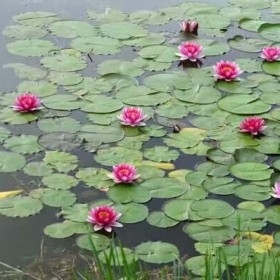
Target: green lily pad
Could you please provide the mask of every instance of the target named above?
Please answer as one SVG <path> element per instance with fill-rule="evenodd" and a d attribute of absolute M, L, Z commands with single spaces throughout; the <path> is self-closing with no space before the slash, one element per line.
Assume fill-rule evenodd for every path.
<path fill-rule="evenodd" d="M 54 95 L 44 98 L 43 103 L 45 107 L 50 109 L 57 110 L 61 110 L 66 111 L 78 109 L 84 105 L 84 102 L 78 100 L 78 97 L 72 95 L 60 94 L 58 95 Z"/>
<path fill-rule="evenodd" d="M 243 199 L 255 201 L 263 201 L 268 200 L 271 196 L 271 189 L 268 187 L 260 186 L 252 184 L 246 184 L 248 185 L 244 185 L 238 186 L 235 190 L 235 195 Z"/>
<path fill-rule="evenodd" d="M 172 62 L 177 60 L 178 59 L 175 54 L 177 50 L 177 49 L 171 46 L 168 46 L 158 45 L 156 46 L 148 46 L 144 48 L 141 49 L 139 53 L 139 56 L 146 59 L 152 59 L 158 62 Z"/>
<path fill-rule="evenodd" d="M 47 31 L 38 27 L 34 26 L 22 25 L 9 25 L 11 26 L 8 26 L 3 30 L 3 34 L 11 38 L 22 39 L 38 39 L 44 37 L 47 33 Z"/>
<path fill-rule="evenodd" d="M 78 131 L 81 127 L 80 123 L 76 119 L 68 117 L 63 117 L 65 118 L 58 118 L 44 119 L 40 119 L 37 123 L 37 124 L 40 129 L 41 130 L 45 132 L 65 132 L 74 133 Z"/>
<path fill-rule="evenodd" d="M 224 218 L 230 215 L 234 212 L 234 208 L 231 205 L 224 201 L 212 199 L 205 199 L 207 200 L 196 201 L 191 204 L 191 208 L 197 215 L 203 217 L 201 218 L 216 219 Z"/>
<path fill-rule="evenodd" d="M 24 154 L 30 154 L 37 153 L 43 150 L 43 147 L 41 146 L 37 143 L 38 139 L 37 136 L 31 135 L 27 135 L 23 134 L 19 136 L 14 136 L 9 138 L 5 140 L 4 145 L 5 148 L 17 153 Z"/>
<path fill-rule="evenodd" d="M 17 76 L 22 79 L 34 80 L 38 80 L 43 78 L 46 76 L 47 72 L 39 68 L 30 66 L 22 63 L 11 63 L 3 65 L 3 68 L 13 68 Z"/>
<path fill-rule="evenodd" d="M 176 246 L 172 244 L 160 241 L 154 242 L 148 241 L 150 242 L 141 243 L 140 245 L 136 246 L 135 251 L 139 258 L 140 259 L 146 262 L 158 264 L 167 263 L 177 260 L 179 257 L 179 252 Z"/>
<path fill-rule="evenodd" d="M 41 63 L 42 63 L 44 67 L 48 68 L 54 71 L 70 72 L 73 71 L 81 70 L 85 69 L 87 65 L 85 61 L 82 57 L 78 57 L 73 55 L 61 54 L 55 54 L 57 55 L 45 57 L 41 59 Z"/>
<path fill-rule="evenodd" d="M 50 175 L 52 172 L 52 168 L 48 166 L 48 165 L 43 162 L 30 162 L 25 166 L 23 170 L 25 174 L 29 175 L 30 176 L 38 176 L 38 177 Z"/>
<path fill-rule="evenodd" d="M 171 178 L 153 178 L 146 180 L 140 184 L 139 188 L 144 188 L 150 191 L 152 197 L 157 198 L 172 198 L 181 195 L 187 191 L 187 185 L 182 183 L 179 181 L 175 179 Z"/>
<path fill-rule="evenodd" d="M 25 158 L 21 155 L 16 153 L 3 151 L 0 151 L 0 172 L 14 172 L 18 170 L 19 170 L 25 166 L 26 162 Z"/>
<path fill-rule="evenodd" d="M 274 205 L 272 206 L 271 206 L 264 211 L 264 214 L 267 219 L 270 223 L 272 223 L 276 225 L 280 225 L 280 206 L 278 205 Z"/>
<path fill-rule="evenodd" d="M 99 234 L 88 234 L 78 237 L 77 242 L 77 244 L 80 248 L 92 251 L 94 250 L 98 251 L 102 251 L 106 249 L 109 245 L 110 243 L 110 239 L 107 237 L 103 235 Z"/>
<path fill-rule="evenodd" d="M 98 65 L 98 73 L 102 75 L 111 74 L 116 74 L 125 75 L 133 77 L 141 76 L 144 72 L 141 68 L 137 67 L 138 66 L 134 63 L 130 61 L 126 61 L 120 60 L 114 59 L 116 60 L 108 60 Z"/>
<path fill-rule="evenodd" d="M 159 45 L 165 41 L 165 37 L 161 34 L 155 33 L 148 33 L 148 34 L 142 37 L 137 38 L 133 38 L 125 39 L 121 41 L 122 44 L 130 46 L 143 47 L 154 45 Z"/>
<path fill-rule="evenodd" d="M 179 156 L 179 154 L 176 150 L 172 150 L 165 146 L 155 146 L 157 147 L 146 149 L 145 149 L 143 154 L 145 158 L 146 158 L 153 161 L 164 162 L 168 162 L 176 160 Z"/>
<path fill-rule="evenodd" d="M 69 153 L 58 151 L 46 151 L 45 153 L 44 162 L 52 168 L 56 169 L 59 172 L 64 172 L 66 173 L 70 171 L 75 169 L 77 167 L 78 157 Z"/>
<path fill-rule="evenodd" d="M 57 20 L 58 19 L 57 14 L 49 12 L 41 11 L 35 11 L 31 12 L 21 13 L 13 17 L 13 20 L 23 25 L 38 26 L 43 26 L 47 25 L 53 21 Z"/>
<path fill-rule="evenodd" d="M 112 23 L 108 23 L 101 25 L 100 29 L 103 34 L 109 37 L 111 37 L 117 39 L 127 39 L 133 37 L 142 37 L 146 35 L 147 35 L 147 31 L 142 27 L 139 25 L 127 22 L 116 22 Z"/>
<path fill-rule="evenodd" d="M 40 200 L 33 198 L 25 196 L 26 197 L 19 196 L 15 196 L 17 197 L 12 197 L 4 198 L 0 200 L 0 213 L 8 217 L 25 217 L 39 213 L 42 210 L 43 206 Z"/>
<path fill-rule="evenodd" d="M 223 242 L 232 239 L 235 235 L 236 233 L 234 229 L 228 226 L 212 227 L 205 225 L 201 225 L 198 223 L 192 222 L 194 223 L 187 224 L 183 229 L 183 231 L 189 235 L 189 237 L 197 241 L 202 242 L 212 243 L 215 242 Z"/>
<path fill-rule="evenodd" d="M 47 205 L 53 207 L 62 207 L 69 206 L 75 203 L 76 199 L 76 197 L 74 193 L 73 193 L 68 190 L 60 190 L 50 189 L 46 189 L 43 194 L 41 200 L 42 198 L 42 202 Z"/>
<path fill-rule="evenodd" d="M 228 40 L 228 43 L 231 47 L 240 51 L 256 53 L 254 52 L 260 52 L 262 48 L 263 48 L 270 44 L 269 43 L 268 41 L 264 39 L 254 38 L 245 38 L 239 34 Z"/>
<path fill-rule="evenodd" d="M 149 210 L 148 210 L 147 206 L 133 202 L 125 204 L 117 204 L 113 207 L 117 210 L 116 211 L 122 214 L 120 218 L 120 222 L 125 223 L 137 223 L 142 221 L 148 217 Z"/>
<path fill-rule="evenodd" d="M 60 213 L 62 214 L 65 219 L 70 220 L 76 222 L 81 222 L 81 223 L 86 221 L 89 211 L 89 206 L 86 204 L 78 204 L 78 203 L 71 206 L 64 207 L 61 211 Z"/>
<path fill-rule="evenodd" d="M 43 177 L 42 182 L 45 185 L 50 188 L 58 190 L 59 189 L 66 190 L 64 189 L 69 189 L 77 185 L 79 181 L 72 176 L 64 174 L 57 173 L 53 173 L 53 174 Z"/>
<path fill-rule="evenodd" d="M 262 68 L 265 73 L 277 76 L 280 76 L 280 63 L 279 61 L 271 62 L 266 62 L 266 61 L 262 63 Z"/>
<path fill-rule="evenodd" d="M 49 31 L 59 37 L 67 38 L 84 37 L 88 37 L 93 36 L 97 34 L 97 31 L 95 27 L 90 24 L 86 22 L 77 21 L 71 20 L 62 20 L 60 21 L 56 21 L 52 23 L 48 26 Z"/>
<path fill-rule="evenodd" d="M 65 86 L 73 85 L 81 83 L 83 81 L 83 77 L 79 74 L 71 72 L 62 72 L 52 71 L 48 76 L 48 78 L 52 83 L 60 85 Z"/>
<path fill-rule="evenodd" d="M 259 181 L 269 179 L 271 175 L 273 172 L 273 170 L 269 169 L 271 167 L 268 165 L 263 163 L 255 162 L 240 162 L 242 163 L 237 163 L 231 166 L 230 169 L 232 175 L 238 178 L 246 180 L 250 180 Z"/>
<path fill-rule="evenodd" d="M 158 211 L 153 211 L 155 212 L 151 212 L 147 219 L 147 222 L 151 225 L 160 228 L 167 228 L 172 227 L 178 224 L 180 222 L 170 218 L 163 213 L 164 212 Z"/>
<path fill-rule="evenodd" d="M 263 38 L 276 42 L 279 42 L 280 30 L 280 24 L 278 23 L 264 23 L 259 27 L 258 32 Z"/>
<path fill-rule="evenodd" d="M 57 91 L 57 86 L 47 81 L 43 80 L 38 80 L 40 81 L 24 81 L 18 85 L 18 91 L 21 92 L 29 92 L 34 93 L 40 97 L 43 97 L 52 95 L 56 93 Z"/>
<path fill-rule="evenodd" d="M 87 97 L 87 100 L 91 102 L 89 102 L 85 103 L 85 105 L 81 107 L 81 110 L 85 112 L 94 113 L 109 113 L 117 111 L 123 107 L 123 103 L 118 100 L 114 99 L 110 97 L 102 96 L 90 96 L 92 97 Z"/>
<path fill-rule="evenodd" d="M 33 57 L 45 55 L 48 55 L 50 51 L 58 50 L 57 49 L 57 47 L 50 41 L 39 39 L 27 39 L 23 40 L 19 40 L 9 43 L 6 45 L 9 52 L 16 55 L 25 56 L 29 57 L 29 56 Z"/>
<path fill-rule="evenodd" d="M 110 54 L 114 54 L 119 52 L 122 45 L 118 40 L 112 38 L 100 37 L 93 36 L 91 37 L 86 37 L 78 38 L 74 39 L 71 43 L 71 47 L 79 51 L 88 53 L 93 54 L 104 54 L 102 55 Z"/>
<path fill-rule="evenodd" d="M 131 202 L 144 203 L 150 200 L 151 199 L 151 195 L 149 191 L 136 185 L 137 186 L 131 185 L 117 185 L 117 186 L 110 188 L 107 194 L 110 199 L 117 203 L 127 203 Z"/>

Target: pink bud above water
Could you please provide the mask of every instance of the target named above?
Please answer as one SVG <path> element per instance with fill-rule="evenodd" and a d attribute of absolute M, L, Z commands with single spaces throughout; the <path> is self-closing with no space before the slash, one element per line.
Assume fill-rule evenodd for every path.
<path fill-rule="evenodd" d="M 241 132 L 249 133 L 252 135 L 256 135 L 262 131 L 266 128 L 264 119 L 257 117 L 250 117 L 245 119 L 240 123 L 239 128 Z"/>
<path fill-rule="evenodd" d="M 117 221 L 120 217 L 122 215 L 116 211 L 113 207 L 107 206 L 99 206 L 90 210 L 89 212 L 87 221 L 93 224 L 94 226 L 94 230 L 97 231 L 103 229 L 108 232 L 112 232 L 112 227 L 122 227 L 123 225 Z"/>
<path fill-rule="evenodd" d="M 219 63 L 218 61 L 214 67 L 213 65 L 213 67 L 215 74 L 214 74 L 217 79 L 219 80 L 232 81 L 236 79 L 243 71 L 241 71 L 239 67 L 235 62 L 225 61 L 221 60 Z"/>
<path fill-rule="evenodd" d="M 188 34 L 192 34 L 197 35 L 198 33 L 198 22 L 190 20 L 186 20 L 188 21 L 183 21 L 180 23 L 181 29 L 184 33 Z"/>
<path fill-rule="evenodd" d="M 24 93 L 16 97 L 13 107 L 13 110 L 19 112 L 23 113 L 30 112 L 37 110 L 39 110 L 41 105 L 41 100 L 36 95 L 29 93 Z"/>
<path fill-rule="evenodd" d="M 131 183 L 135 180 L 141 176 L 137 174 L 137 170 L 134 165 L 123 163 L 113 166 L 113 172 L 108 175 L 109 178 L 113 179 L 115 183 Z"/>
<path fill-rule="evenodd" d="M 194 62 L 203 57 L 202 50 L 203 52 L 203 47 L 200 45 L 194 42 L 183 42 L 178 48 L 179 52 L 180 53 L 176 54 L 180 56 L 180 60 L 189 60 L 193 62 Z"/>
<path fill-rule="evenodd" d="M 125 107 L 122 111 L 121 115 L 117 116 L 119 117 L 117 118 L 121 120 L 121 124 L 128 126 L 134 127 L 137 126 L 145 126 L 144 120 L 147 118 L 147 115 L 144 115 L 142 109 L 137 107 Z"/>
<path fill-rule="evenodd" d="M 264 49 L 263 47 L 260 57 L 267 61 L 271 61 L 269 62 L 280 60 L 280 47 L 265 47 Z"/>

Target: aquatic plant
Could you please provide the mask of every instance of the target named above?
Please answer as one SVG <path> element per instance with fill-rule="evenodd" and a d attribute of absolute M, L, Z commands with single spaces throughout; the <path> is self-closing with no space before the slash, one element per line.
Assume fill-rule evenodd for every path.
<path fill-rule="evenodd" d="M 199 25 L 197 21 L 193 20 L 188 20 L 186 21 L 182 21 L 180 24 L 181 29 L 184 33 L 189 34 L 199 35 L 198 34 L 198 29 Z"/>
<path fill-rule="evenodd" d="M 222 61 L 217 62 L 215 66 L 213 66 L 213 67 L 215 74 L 214 74 L 217 79 L 219 80 L 232 81 L 236 79 L 243 71 L 241 71 L 239 67 L 235 62 L 226 61 L 220 60 Z"/>
<path fill-rule="evenodd" d="M 22 94 L 16 97 L 15 100 L 13 107 L 13 110 L 21 113 L 25 113 L 35 111 L 40 109 L 41 105 L 41 101 L 38 96 L 35 95 L 30 93 L 22 93 Z"/>
<path fill-rule="evenodd" d="M 121 120 L 121 124 L 124 125 L 133 127 L 138 126 L 144 126 L 146 125 L 144 121 L 146 118 L 147 120 L 147 115 L 144 115 L 144 114 L 141 108 L 135 107 L 126 107 L 122 110 L 121 115 L 117 116 L 119 117 L 117 118 Z"/>
<path fill-rule="evenodd" d="M 138 178 L 141 175 L 137 174 L 137 170 L 134 165 L 123 163 L 112 166 L 114 167 L 112 173 L 108 174 L 108 177 L 113 179 L 115 183 L 131 183 Z"/>
<path fill-rule="evenodd" d="M 239 128 L 241 132 L 249 133 L 252 135 L 256 135 L 260 133 L 266 128 L 264 119 L 259 117 L 248 117 L 250 118 L 246 118 L 239 124 Z"/>
<path fill-rule="evenodd" d="M 275 61 L 280 60 L 280 47 L 265 47 L 264 49 L 263 47 L 260 57 L 267 61 Z"/>
<path fill-rule="evenodd" d="M 199 59 L 203 57 L 204 55 L 202 54 L 203 48 L 202 46 L 194 42 L 184 42 L 178 47 L 179 53 L 176 54 L 179 56 L 180 56 L 180 60 L 189 60 L 193 62 L 195 62 Z"/>
<path fill-rule="evenodd" d="M 272 188 L 272 193 L 271 195 L 276 198 L 280 198 L 280 182 L 276 182 L 274 185 L 274 188 Z"/>
<path fill-rule="evenodd" d="M 106 205 L 104 206 L 98 206 L 90 210 L 87 221 L 94 225 L 94 231 L 98 231 L 102 229 L 103 229 L 108 232 L 112 232 L 112 227 L 120 227 L 124 226 L 122 224 L 117 221 L 121 217 L 121 213 L 119 213 L 112 207 Z"/>

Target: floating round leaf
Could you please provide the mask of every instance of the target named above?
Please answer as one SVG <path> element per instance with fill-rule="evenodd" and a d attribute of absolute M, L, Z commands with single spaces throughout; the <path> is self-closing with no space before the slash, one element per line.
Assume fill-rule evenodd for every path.
<path fill-rule="evenodd" d="M 177 260 L 179 257 L 179 251 L 176 246 L 172 244 L 164 242 L 159 241 L 155 242 L 149 242 L 141 243 L 140 245 L 136 246 L 135 251 L 139 258 L 140 259 L 147 262 L 156 264 L 167 263 Z"/>
<path fill-rule="evenodd" d="M 62 223 L 56 223 L 49 225 L 48 226 L 44 228 L 44 233 L 49 236 L 53 238 L 59 238 L 57 239 L 65 238 L 71 236 L 75 233 L 75 228 L 74 228 L 72 223 L 68 222 L 64 222 Z"/>
<path fill-rule="evenodd" d="M 12 26 L 8 26 L 3 30 L 3 34 L 11 38 L 22 39 L 38 39 L 44 37 L 47 33 L 47 31 L 35 26 L 21 25 L 10 25 Z"/>
<path fill-rule="evenodd" d="M 40 129 L 45 132 L 66 132 L 73 133 L 78 132 L 81 126 L 80 123 L 76 119 L 68 117 L 63 117 L 65 118 L 58 118 L 44 119 L 40 119 L 37 124 Z"/>
<path fill-rule="evenodd" d="M 31 12 L 28 12 L 19 14 L 13 17 L 13 20 L 23 25 L 40 26 L 44 26 L 58 19 L 57 14 L 49 12 L 41 11 L 35 11 Z"/>
<path fill-rule="evenodd" d="M 171 198 L 176 197 L 186 192 L 187 190 L 187 185 L 175 179 L 171 178 L 152 178 L 147 180 L 146 180 L 140 184 L 139 188 L 144 188 L 150 191 L 152 197 L 157 198 Z"/>
<path fill-rule="evenodd" d="M 172 150 L 165 146 L 155 146 L 157 147 L 146 149 L 145 149 L 143 154 L 145 158 L 146 158 L 153 161 L 164 162 L 168 162 L 176 160 L 179 156 L 179 154 L 176 150 Z"/>
<path fill-rule="evenodd" d="M 127 22 L 115 22 L 113 23 L 109 23 L 101 25 L 100 29 L 102 33 L 106 35 L 107 36 L 118 39 L 127 39 L 133 37 L 142 37 L 146 35 L 147 35 L 147 31 L 144 28 L 139 25 Z"/>
<path fill-rule="evenodd" d="M 261 203 L 256 201 L 245 201 L 240 203 L 236 206 L 240 209 L 243 209 L 251 211 L 260 212 L 261 212 L 266 209 L 265 208 L 264 204 Z"/>
<path fill-rule="evenodd" d="M 261 25 L 258 30 L 258 33 L 264 38 L 272 41 L 279 42 L 280 30 L 280 24 L 278 23 L 265 23 Z"/>
<path fill-rule="evenodd" d="M 98 256 L 99 260 L 103 262 L 104 264 L 114 266 L 125 266 L 130 264 L 131 263 L 135 263 L 138 258 L 132 250 L 124 247 L 120 247 L 113 245 L 113 251 L 112 248 L 109 248 L 100 252 Z"/>
<path fill-rule="evenodd" d="M 240 162 L 242 163 L 237 163 L 233 165 L 230 167 L 230 171 L 232 174 L 234 176 L 241 179 L 248 180 L 259 181 L 269 179 L 271 175 L 273 172 L 273 170 L 269 169 L 271 167 L 268 165 L 263 163 L 255 162 Z"/>
<path fill-rule="evenodd" d="M 25 166 L 23 170 L 25 174 L 29 175 L 30 176 L 40 176 L 38 177 L 50 175 L 52 172 L 52 168 L 48 166 L 48 165 L 43 162 L 30 162 Z"/>
<path fill-rule="evenodd" d="M 10 217 L 26 217 L 38 213 L 42 210 L 43 206 L 40 200 L 34 198 L 28 197 L 22 197 L 19 196 L 15 197 L 11 197 L 0 199 L 0 213 L 3 215 Z"/>
<path fill-rule="evenodd" d="M 43 194 L 42 198 L 42 202 L 47 205 L 53 207 L 63 207 L 73 205 L 76 200 L 76 198 L 75 194 L 67 190 L 62 190 L 46 189 Z"/>
<path fill-rule="evenodd" d="M 248 115 L 259 114 L 267 112 L 271 109 L 271 105 L 265 103 L 259 100 L 257 96 L 240 94 L 238 95 L 233 95 L 224 97 L 219 100 L 217 104 L 218 104 L 219 108 L 220 108 L 231 113 L 239 114 L 244 115 Z"/>
<path fill-rule="evenodd" d="M 78 109 L 84 105 L 84 103 L 83 101 L 79 101 L 77 96 L 62 94 L 58 94 L 60 95 L 55 95 L 44 98 L 43 102 L 44 106 L 50 109 L 59 110 L 65 110 L 65 111 Z"/>
<path fill-rule="evenodd" d="M 150 225 L 161 228 L 167 228 L 172 227 L 178 224 L 180 222 L 170 218 L 163 213 L 164 212 L 158 211 L 154 211 L 156 212 L 151 212 L 147 219 L 147 221 Z"/>
<path fill-rule="evenodd" d="M 21 155 L 16 153 L 3 151 L 0 151 L 0 172 L 14 172 L 23 168 L 26 163 L 25 158 Z"/>
<path fill-rule="evenodd" d="M 48 68 L 55 71 L 60 71 L 64 72 L 81 70 L 85 69 L 87 65 L 85 61 L 82 57 L 78 57 L 73 55 L 59 54 L 55 54 L 57 55 L 45 57 L 41 59 L 41 63 L 42 63 L 44 67 Z"/>
<path fill-rule="evenodd" d="M 118 100 L 114 99 L 110 97 L 102 96 L 93 96 L 85 98 L 91 102 L 86 102 L 84 106 L 81 107 L 81 110 L 86 112 L 95 113 L 109 113 L 117 111 L 123 107 L 123 103 Z"/>
<path fill-rule="evenodd" d="M 271 206 L 264 211 L 264 214 L 266 218 L 267 218 L 269 222 L 274 224 L 276 225 L 280 225 L 280 205 L 274 205 L 272 206 Z"/>
<path fill-rule="evenodd" d="M 137 223 L 142 221 L 147 218 L 149 211 L 147 207 L 147 206 L 133 202 L 125 204 L 118 204 L 114 205 L 115 210 L 123 215 L 120 218 L 120 222 L 125 223 Z"/>
<path fill-rule="evenodd" d="M 205 199 L 207 200 L 196 201 L 191 204 L 191 208 L 197 215 L 203 217 L 201 218 L 216 219 L 224 218 L 230 215 L 234 212 L 234 208 L 231 205 L 224 201 L 220 200 L 210 199 Z"/>
<path fill-rule="evenodd" d="M 128 61 L 119 60 L 115 59 L 116 60 L 108 60 L 98 65 L 98 70 L 97 68 L 98 73 L 102 75 L 111 74 L 116 74 L 125 75 L 133 77 L 141 76 L 144 72 L 141 68 L 137 67 L 137 66 L 134 62 Z"/>
<path fill-rule="evenodd" d="M 73 177 L 69 175 L 57 173 L 53 173 L 53 174 L 43 177 L 42 182 L 45 185 L 50 188 L 55 189 L 69 189 L 77 185 L 78 184 L 78 180 Z"/>
<path fill-rule="evenodd" d="M 59 37 L 68 38 L 82 37 L 86 37 L 93 36 L 97 34 L 97 30 L 90 24 L 86 22 L 77 21 L 71 20 L 63 20 L 59 21 L 56 21 L 52 23 L 48 26 L 49 31 Z"/>
<path fill-rule="evenodd" d="M 114 54 L 119 52 L 122 45 L 118 40 L 110 38 L 102 37 L 81 37 L 83 38 L 78 38 L 74 39 L 71 43 L 71 47 L 79 51 L 88 53 L 93 54 Z"/>
<path fill-rule="evenodd" d="M 83 81 L 83 77 L 79 74 L 71 72 L 62 72 L 52 71 L 48 76 L 48 78 L 52 83 L 65 86 L 73 85 L 81 83 Z"/>
<path fill-rule="evenodd" d="M 77 240 L 77 244 L 80 248 L 92 251 L 93 250 L 100 251 L 104 250 L 108 247 L 110 243 L 110 239 L 107 237 L 103 235 L 99 234 L 92 234 L 88 235 L 84 235 L 80 236 Z"/>
<path fill-rule="evenodd" d="M 44 80 L 39 80 L 41 81 L 24 81 L 18 85 L 18 91 L 21 92 L 29 92 L 34 93 L 40 97 L 43 97 L 55 94 L 57 91 L 57 86 L 49 82 Z"/>
<path fill-rule="evenodd" d="M 228 40 L 228 44 L 233 48 L 241 51 L 248 52 L 260 52 L 262 48 L 267 47 L 265 46 L 269 45 L 269 41 L 263 39 L 255 38 L 245 38 L 239 34 Z"/>
<path fill-rule="evenodd" d="M 23 114 L 19 113 L 15 113 L 12 109 L 7 107 L 8 108 L 1 109 L 0 114 L 0 122 L 5 123 L 17 125 L 21 124 L 25 124 L 33 121 L 37 119 L 38 118 L 36 114 L 32 113 L 27 113 Z"/>
<path fill-rule="evenodd" d="M 126 39 L 121 41 L 122 44 L 130 46 L 143 47 L 154 45 L 159 45 L 165 41 L 165 37 L 161 34 L 155 33 L 150 33 L 145 36 L 137 38 L 132 38 Z"/>
<path fill-rule="evenodd" d="M 200 242 L 206 242 L 210 243 L 217 242 L 223 242 L 232 239 L 235 235 L 236 233 L 234 229 L 228 226 L 214 227 L 207 226 L 205 225 L 201 225 L 197 223 L 192 223 L 187 225 L 186 225 L 183 229 L 185 233 L 186 233 L 193 239 Z"/>
<path fill-rule="evenodd" d="M 151 195 L 149 191 L 136 185 L 131 185 L 133 186 L 127 185 L 118 185 L 110 188 L 108 192 L 108 197 L 112 200 L 117 203 L 127 203 L 131 202 L 144 203 L 150 200 L 151 199 Z"/>
<path fill-rule="evenodd" d="M 280 76 L 280 63 L 279 61 L 271 62 L 266 62 L 266 61 L 262 63 L 262 68 L 265 73 L 277 76 Z"/>
<path fill-rule="evenodd" d="M 178 59 L 175 54 L 177 50 L 177 49 L 171 46 L 168 46 L 159 45 L 155 46 L 149 46 L 144 48 L 140 50 L 139 55 L 140 56 L 143 58 L 150 59 L 152 59 L 158 62 L 172 62 L 178 60 Z"/>
<path fill-rule="evenodd" d="M 259 27 L 264 23 L 266 22 L 264 21 L 256 19 L 244 18 L 239 21 L 239 27 L 243 28 L 242 29 L 254 32 L 257 32 Z"/>
<path fill-rule="evenodd" d="M 19 136 L 14 136 L 5 140 L 4 145 L 5 148 L 17 153 L 24 154 L 31 154 L 40 152 L 44 148 L 37 143 L 38 139 L 37 136 L 31 135 L 27 135 L 23 134 Z"/>
<path fill-rule="evenodd" d="M 86 204 L 73 204 L 75 205 L 64 207 L 61 212 L 61 213 L 65 219 L 70 220 L 76 222 L 85 222 L 87 219 L 88 214 L 89 210 L 89 206 Z"/>
<path fill-rule="evenodd" d="M 57 151 L 46 151 L 45 153 L 44 162 L 52 168 L 55 168 L 57 171 L 66 173 L 70 171 L 75 169 L 77 167 L 77 163 L 78 161 L 77 156 L 73 155 L 69 153 Z"/>
<path fill-rule="evenodd" d="M 43 78 L 46 76 L 47 72 L 42 70 L 42 69 L 36 67 L 32 67 L 22 63 L 11 63 L 3 65 L 3 68 L 13 68 L 17 76 L 22 79 L 34 80 L 38 80 Z"/>
<path fill-rule="evenodd" d="M 50 51 L 56 50 L 58 48 L 50 41 L 38 39 L 27 39 L 25 40 L 20 40 L 12 42 L 7 44 L 7 48 L 10 53 L 22 56 L 31 56 L 35 57 L 37 56 L 48 55 Z"/>
<path fill-rule="evenodd" d="M 142 154 L 140 151 L 136 150 L 127 149 L 122 147 L 113 147 L 109 149 L 102 149 L 98 150 L 97 155 L 94 156 L 95 161 L 99 163 L 107 166 L 111 166 L 119 163 L 122 162 L 132 163 L 141 161 L 142 159 Z"/>
<path fill-rule="evenodd" d="M 77 137 L 75 134 L 68 133 L 64 132 L 52 132 L 54 133 L 50 133 L 42 134 L 39 138 L 39 144 L 49 149 L 54 150 L 69 151 L 79 146 L 81 142 Z"/>
<path fill-rule="evenodd" d="M 271 196 L 271 188 L 252 184 L 247 184 L 249 185 L 244 185 L 238 186 L 235 190 L 235 195 L 243 199 L 255 201 L 263 201 L 268 200 Z"/>

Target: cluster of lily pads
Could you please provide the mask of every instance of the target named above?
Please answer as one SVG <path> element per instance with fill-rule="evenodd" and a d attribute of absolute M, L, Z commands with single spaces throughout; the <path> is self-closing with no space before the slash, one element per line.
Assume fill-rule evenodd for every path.
<path fill-rule="evenodd" d="M 16 22 L 2 32 L 10 38 L 6 50 L 23 58 L 21 62 L 7 64 L 22 81 L 13 92 L 1 93 L 0 121 L 5 124 L 0 129 L 0 138 L 3 148 L 0 152 L 0 172 L 22 172 L 39 183 L 36 189 L 25 188 L 25 194 L 0 199 L 0 213 L 10 217 L 25 217 L 39 213 L 45 205 L 58 208 L 64 221 L 45 226 L 44 233 L 54 238 L 65 238 L 76 234 L 78 247 L 91 250 L 91 240 L 98 251 L 108 250 L 111 239 L 100 230 L 111 232 L 113 227 L 125 226 L 115 231 L 120 237 L 129 228 L 124 225 L 137 223 L 141 226 L 151 226 L 159 229 L 158 240 L 135 244 L 135 249 L 123 248 L 128 260 L 137 259 L 152 263 L 169 263 L 181 257 L 176 245 L 161 240 L 160 232 L 179 224 L 183 224 L 183 232 L 195 241 L 195 249 L 200 255 L 187 260 L 186 265 L 195 275 L 204 275 L 204 255 L 211 253 L 215 256 L 216 248 L 223 247 L 229 264 L 246 266 L 248 271 L 261 268 L 251 261 L 252 252 L 266 253 L 269 263 L 279 259 L 280 232 L 257 233 L 265 230 L 267 225 L 280 225 L 279 185 L 280 177 L 280 109 L 280 93 L 279 88 L 280 62 L 277 57 L 279 47 L 280 24 L 275 22 L 280 18 L 280 4 L 269 0 L 230 0 L 229 6 L 222 7 L 201 3 L 185 3 L 156 11 L 137 11 L 129 14 L 109 8 L 103 15 L 90 10 L 87 15 L 89 21 L 66 20 L 51 12 L 31 12 L 17 15 L 12 19 Z M 40 68 L 25 64 L 25 57 L 33 57 L 42 64 Z M 160 210 L 150 211 L 147 204 L 151 199 L 162 205 Z M 180 24 L 186 33 L 193 33 L 190 41 L 187 34 L 171 28 Z M 178 67 L 178 44 L 182 60 L 184 67 Z M 236 206 L 226 202 L 226 197 L 235 198 Z M 217 60 L 214 72 L 212 67 L 207 60 Z M 238 50 L 238 58 L 231 62 L 226 56 L 235 56 Z M 242 260 L 235 257 L 242 249 Z M 237 80 L 241 68 L 243 72 L 242 79 Z M 205 64 L 194 65 L 199 59 Z M 243 35 L 230 36 L 238 31 Z M 77 194 L 77 185 L 83 190 Z M 202 45 L 205 60 L 201 56 Z M 85 162 L 85 154 L 91 158 Z"/>

